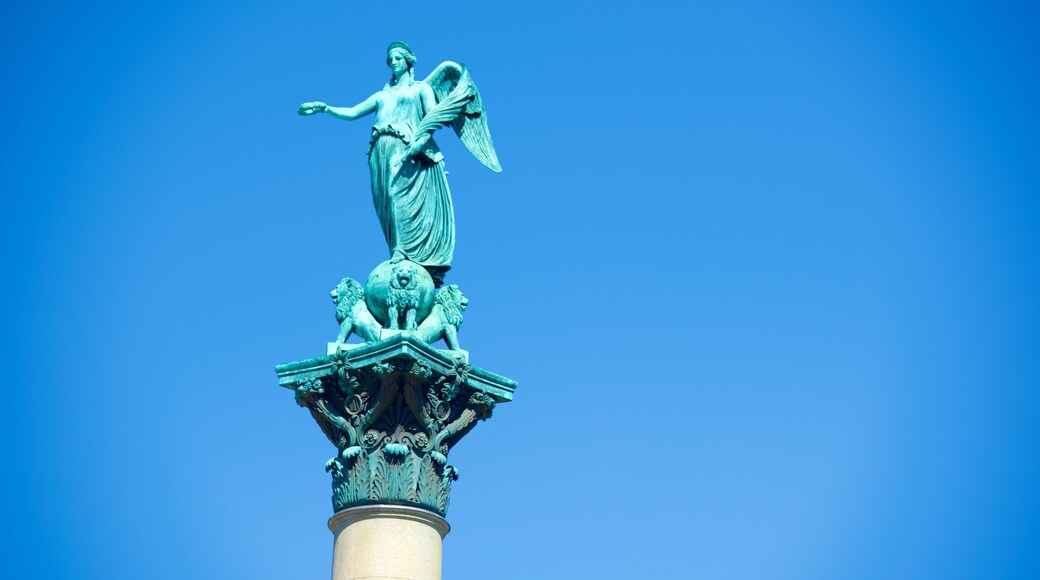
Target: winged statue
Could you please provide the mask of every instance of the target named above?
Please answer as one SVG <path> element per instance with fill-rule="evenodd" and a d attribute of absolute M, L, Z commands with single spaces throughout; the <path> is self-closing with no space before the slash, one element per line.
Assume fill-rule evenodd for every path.
<path fill-rule="evenodd" d="M 311 115 L 323 112 L 343 120 L 353 120 L 375 113 L 368 154 L 373 202 L 393 262 L 407 260 L 423 266 L 439 286 L 452 263 L 455 241 L 454 213 L 442 155 L 432 136 L 437 129 L 450 125 L 470 153 L 491 171 L 500 172 L 501 168 L 491 137 L 481 96 L 466 66 L 449 61 L 440 64 L 423 81 L 416 80 L 414 75 L 415 53 L 404 42 L 392 42 L 387 49 L 387 64 L 393 75 L 384 87 L 354 107 L 333 107 L 317 101 L 304 103 L 297 109 L 300 115 Z"/>

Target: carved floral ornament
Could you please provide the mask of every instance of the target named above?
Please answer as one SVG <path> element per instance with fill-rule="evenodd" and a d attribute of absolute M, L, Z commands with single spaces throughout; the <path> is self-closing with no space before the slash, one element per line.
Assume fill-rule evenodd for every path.
<path fill-rule="evenodd" d="M 328 375 L 302 379 L 294 385 L 297 403 L 308 409 L 325 434 L 340 452 L 325 465 L 333 478 L 333 502 L 335 511 L 367 503 L 401 503 L 422 507 L 443 515 L 447 509 L 451 482 L 459 477 L 457 469 L 446 462 L 451 448 L 480 421 L 491 417 L 495 402 L 491 396 L 466 384 L 472 367 L 461 360 L 455 360 L 447 373 L 437 373 L 424 361 L 399 358 L 379 362 L 355 369 L 344 352 L 329 355 Z"/>

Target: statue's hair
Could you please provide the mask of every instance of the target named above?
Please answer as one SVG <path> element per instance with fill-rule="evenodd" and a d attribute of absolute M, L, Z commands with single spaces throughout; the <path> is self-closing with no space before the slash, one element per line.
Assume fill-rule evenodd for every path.
<path fill-rule="evenodd" d="M 343 278 L 337 286 L 334 291 L 338 296 L 334 299 L 336 303 L 335 314 L 337 321 L 341 323 L 349 317 L 355 304 L 364 300 L 364 290 L 360 283 L 350 278 Z"/>
<path fill-rule="evenodd" d="M 445 321 L 449 324 L 457 328 L 462 324 L 462 304 L 463 296 L 457 285 L 452 284 L 447 286 L 442 287 L 438 292 L 435 299 L 435 303 L 442 306 Z"/>

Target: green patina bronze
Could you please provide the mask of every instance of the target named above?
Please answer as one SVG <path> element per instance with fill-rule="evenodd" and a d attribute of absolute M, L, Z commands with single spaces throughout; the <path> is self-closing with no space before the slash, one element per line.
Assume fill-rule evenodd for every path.
<path fill-rule="evenodd" d="M 333 506 L 336 511 L 359 505 L 385 503 L 419 506 L 443 515 L 447 512 L 451 482 L 459 477 L 457 469 L 446 462 L 450 449 L 480 421 L 489 418 L 496 403 L 511 401 L 516 382 L 475 367 L 434 348 L 410 333 L 400 333 L 384 340 L 322 357 L 276 366 L 280 384 L 294 390 L 297 403 L 307 408 L 328 438 L 337 448 L 339 453 L 325 464 L 333 479 Z"/>
<path fill-rule="evenodd" d="M 445 515 L 451 483 L 459 472 L 446 462 L 450 449 L 480 421 L 489 418 L 496 403 L 511 401 L 516 382 L 469 365 L 469 353 L 460 347 L 458 333 L 468 301 L 455 284 L 443 285 L 444 276 L 452 264 L 455 232 L 453 209 L 442 156 L 431 136 L 436 129 L 449 124 L 478 161 L 497 172 L 501 170 L 490 136 L 480 94 L 464 66 L 445 61 L 423 81 L 414 80 L 415 54 L 403 43 L 392 43 L 386 52 L 392 78 L 383 88 L 355 107 L 332 107 L 320 102 L 306 102 L 297 110 L 302 116 L 323 112 L 350 121 L 375 112 L 369 155 L 372 197 L 391 257 L 375 267 L 364 283 L 345 277 L 330 293 L 340 331 L 325 356 L 276 366 L 280 384 L 294 390 L 297 403 L 307 408 L 339 453 L 325 464 L 333 479 L 333 502 L 335 511 L 358 505 L 384 503 L 411 505 Z M 352 336 L 360 337 L 362 343 L 347 343 Z M 430 346 L 442 340 L 447 350 Z"/>
<path fill-rule="evenodd" d="M 303 103 L 298 109 L 299 114 L 308 115 L 323 112 L 340 119 L 353 120 L 375 113 L 368 155 L 373 202 L 393 261 L 409 260 L 423 266 L 439 284 L 452 263 L 455 243 L 454 213 L 442 155 L 431 134 L 440 127 L 450 125 L 470 152 L 484 165 L 498 173 L 501 169 L 488 128 L 487 119 L 479 92 L 465 66 L 449 61 L 442 63 L 424 80 L 416 80 L 413 67 L 416 61 L 414 53 L 405 43 L 394 42 L 387 49 L 387 63 L 392 72 L 391 80 L 381 89 L 354 107 L 334 107 L 318 101 Z"/>

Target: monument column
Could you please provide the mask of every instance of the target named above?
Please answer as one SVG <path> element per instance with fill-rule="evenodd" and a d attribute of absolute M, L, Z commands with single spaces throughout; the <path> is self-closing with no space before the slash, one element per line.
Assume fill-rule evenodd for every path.
<path fill-rule="evenodd" d="M 468 302 L 456 284 L 444 284 L 455 250 L 455 219 L 442 154 L 431 135 L 449 125 L 475 159 L 494 172 L 502 171 L 489 131 L 484 103 L 466 66 L 445 60 L 422 82 L 415 75 L 416 55 L 407 44 L 397 41 L 387 47 L 385 61 L 393 76 L 386 86 L 354 107 L 330 106 L 320 101 L 303 102 L 296 111 L 305 116 L 324 114 L 347 121 L 375 114 L 367 139 L 372 198 L 390 258 L 371 271 L 365 283 L 345 277 L 331 293 L 340 332 L 323 356 L 275 366 L 280 385 L 294 390 L 296 402 L 307 409 L 337 452 L 324 466 L 331 473 L 333 513 L 328 525 L 334 534 L 333 580 L 391 579 L 430 580 L 441 578 L 441 541 L 450 528 L 445 520 L 452 481 L 458 479 L 458 470 L 447 462 L 450 450 L 480 421 L 490 418 L 496 404 L 511 401 L 516 382 L 469 364 L 469 352 L 460 347 L 458 334 Z M 336 247 L 350 253 L 341 234 L 351 226 L 336 229 Z M 347 343 L 355 334 L 363 343 Z M 447 349 L 433 347 L 442 340 Z"/>

